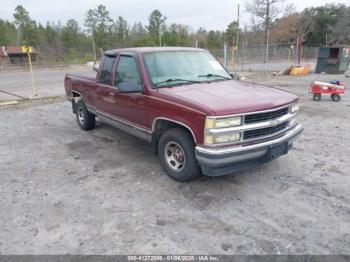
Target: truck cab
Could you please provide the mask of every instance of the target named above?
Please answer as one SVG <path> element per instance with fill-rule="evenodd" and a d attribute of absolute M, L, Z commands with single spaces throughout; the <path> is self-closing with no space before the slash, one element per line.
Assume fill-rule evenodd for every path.
<path fill-rule="evenodd" d="M 297 96 L 279 89 L 252 83 L 234 80 L 225 68 L 206 50 L 193 48 L 136 48 L 112 50 L 104 53 L 96 77 L 91 78 L 66 74 L 65 88 L 68 99 L 71 103 L 79 125 L 84 130 L 94 129 L 96 116 L 100 121 L 108 123 L 128 133 L 150 142 L 154 154 L 158 155 L 163 168 L 170 177 L 179 181 L 190 181 L 202 175 L 213 176 L 227 175 L 274 159 L 286 153 L 290 150 L 295 139 L 302 131 L 303 127 L 298 123 L 296 118 L 299 108 Z"/>

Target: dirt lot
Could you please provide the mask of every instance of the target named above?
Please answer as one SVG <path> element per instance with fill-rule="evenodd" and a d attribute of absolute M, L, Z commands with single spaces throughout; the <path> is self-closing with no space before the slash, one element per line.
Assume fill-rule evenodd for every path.
<path fill-rule="evenodd" d="M 306 128 L 290 154 L 263 166 L 229 176 L 217 178 L 203 178 L 194 182 L 182 184 L 167 178 L 148 144 L 101 123 L 95 130 L 86 133 L 80 130 L 71 112 L 69 103 L 62 99 L 31 102 L 0 108 L 0 229 L 0 254 L 9 254 L 190 254 L 350 254 L 350 95 L 345 96 L 340 103 L 331 102 L 328 98 L 320 102 L 313 102 L 307 92 L 307 88 L 315 76 L 301 78 L 283 77 L 266 78 L 248 75 L 250 79 L 282 87 L 301 96 L 301 108 L 300 120 Z M 332 76 L 321 76 L 320 80 L 331 80 Z M 349 79 L 341 78 L 349 85 Z"/>

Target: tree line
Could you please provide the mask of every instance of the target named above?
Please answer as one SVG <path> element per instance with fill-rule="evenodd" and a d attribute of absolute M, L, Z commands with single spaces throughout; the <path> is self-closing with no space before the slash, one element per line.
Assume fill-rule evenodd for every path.
<path fill-rule="evenodd" d="M 280 0 L 250 0 L 246 6 L 246 11 L 252 14 L 252 26 L 242 28 L 236 20 L 230 23 L 225 31 L 200 29 L 194 30 L 187 25 L 176 23 L 168 24 L 166 16 L 156 9 L 150 14 L 146 26 L 140 22 L 130 24 L 121 16 L 114 18 L 104 5 L 99 5 L 95 8 L 87 11 L 83 25 L 79 25 L 78 21 L 71 19 L 64 24 L 48 22 L 45 26 L 31 18 L 29 13 L 21 4 L 15 8 L 12 21 L 0 19 L 0 46 L 15 45 L 31 45 L 40 50 L 41 56 L 48 60 L 68 60 L 81 59 L 90 60 L 99 55 L 101 51 L 114 48 L 146 46 L 195 46 L 208 49 L 222 49 L 225 41 L 231 46 L 239 46 L 243 43 L 250 45 L 265 45 L 267 35 L 271 44 L 294 44 L 302 32 L 306 45 L 321 45 L 350 44 L 350 7 L 342 4 L 327 4 L 323 6 L 307 8 L 301 12 L 297 12 L 294 5 L 287 6 L 284 11 L 279 8 Z"/>

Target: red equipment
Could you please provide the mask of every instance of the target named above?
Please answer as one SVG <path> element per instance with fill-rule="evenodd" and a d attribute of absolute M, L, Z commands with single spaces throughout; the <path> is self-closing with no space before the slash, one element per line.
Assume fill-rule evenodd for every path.
<path fill-rule="evenodd" d="M 325 82 L 321 82 L 315 81 L 317 82 L 313 82 L 311 86 L 310 93 L 313 94 L 313 100 L 316 101 L 320 101 L 321 99 L 321 94 L 330 94 L 331 96 L 332 101 L 337 102 L 341 100 L 340 94 L 344 94 L 345 92 L 345 86 L 343 82 L 337 81 L 333 81 L 329 83 Z"/>

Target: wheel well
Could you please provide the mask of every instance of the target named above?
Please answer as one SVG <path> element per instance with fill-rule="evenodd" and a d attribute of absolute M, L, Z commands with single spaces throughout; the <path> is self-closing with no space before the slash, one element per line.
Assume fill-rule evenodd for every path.
<path fill-rule="evenodd" d="M 72 110 L 75 115 L 77 108 L 77 102 L 81 99 L 83 99 L 81 95 L 79 93 L 72 91 Z"/>
<path fill-rule="evenodd" d="M 158 153 L 158 142 L 161 136 L 168 130 L 172 128 L 180 128 L 187 132 L 192 139 L 193 139 L 194 143 L 196 143 L 196 140 L 194 135 L 191 129 L 188 127 L 182 124 L 174 122 L 170 120 L 162 119 L 157 119 L 153 125 L 152 132 L 152 142 L 153 152 L 156 156 Z"/>
<path fill-rule="evenodd" d="M 72 91 L 73 99 L 77 97 L 82 97 L 79 93 Z"/>

